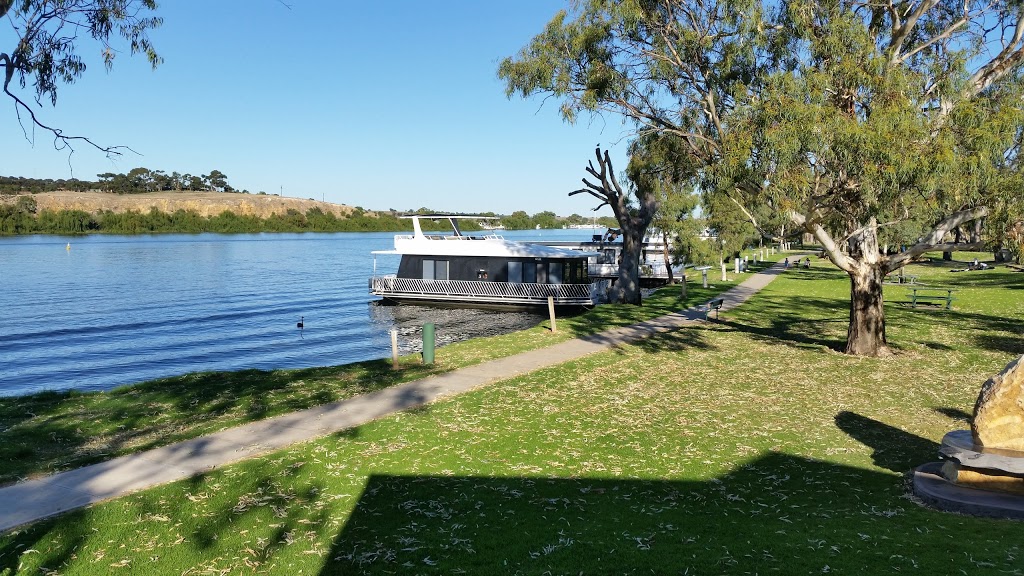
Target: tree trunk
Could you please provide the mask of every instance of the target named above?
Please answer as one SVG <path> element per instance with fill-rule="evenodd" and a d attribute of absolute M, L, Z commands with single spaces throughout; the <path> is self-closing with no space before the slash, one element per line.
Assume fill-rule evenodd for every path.
<path fill-rule="evenodd" d="M 667 270 L 668 282 L 670 284 L 674 283 L 674 277 L 671 265 L 671 256 L 668 244 L 668 234 L 664 232 L 663 239 L 663 246 L 662 244 L 664 262 Z M 685 275 L 684 277 L 684 283 L 685 281 Z"/>
<path fill-rule="evenodd" d="M 888 356 L 891 352 L 886 343 L 883 289 L 884 272 L 878 265 L 860 265 L 850 274 L 851 282 L 851 296 L 850 319 L 845 353 L 853 355 L 872 356 Z"/>
<path fill-rule="evenodd" d="M 622 303 L 640 305 L 641 301 L 639 282 L 639 259 L 642 246 L 642 236 L 637 238 L 637 231 L 623 228 L 623 246 L 621 256 L 622 260 L 619 267 L 619 276 L 616 283 L 615 296 L 616 301 Z"/>

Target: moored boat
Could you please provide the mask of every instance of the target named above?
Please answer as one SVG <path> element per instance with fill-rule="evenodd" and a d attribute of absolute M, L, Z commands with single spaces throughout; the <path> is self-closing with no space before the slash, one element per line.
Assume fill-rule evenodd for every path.
<path fill-rule="evenodd" d="M 375 270 L 369 282 L 370 293 L 381 297 L 387 302 L 483 307 L 524 307 L 547 306 L 549 296 L 557 307 L 580 307 L 593 305 L 603 294 L 608 282 L 590 280 L 587 262 L 592 253 L 508 240 L 497 234 L 472 235 L 463 233 L 459 225 L 460 219 L 486 220 L 481 217 L 457 215 L 433 214 L 408 216 L 413 222 L 413 235 L 395 235 L 393 250 L 373 251 L 373 255 L 394 254 L 402 256 L 396 274 L 378 275 Z M 423 233 L 421 220 L 446 220 L 452 225 L 452 232 L 445 234 Z"/>
<path fill-rule="evenodd" d="M 526 243 L 531 244 L 537 243 L 559 248 L 580 251 L 588 254 L 588 275 L 592 280 L 604 279 L 613 280 L 618 278 L 619 268 L 623 246 L 618 230 L 610 229 L 604 234 L 594 234 L 591 241 L 553 241 L 539 242 L 531 241 Z M 666 264 L 664 254 L 672 247 L 667 245 L 663 234 L 655 231 L 643 239 L 640 257 L 640 283 L 645 286 L 656 286 L 665 284 L 669 278 L 669 268 Z M 671 265 L 672 278 L 678 278 L 684 271 L 684 265 Z"/>

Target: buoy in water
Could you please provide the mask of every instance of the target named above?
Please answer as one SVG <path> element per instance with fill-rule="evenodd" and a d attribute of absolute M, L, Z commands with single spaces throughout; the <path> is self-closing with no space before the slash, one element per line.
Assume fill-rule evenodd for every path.
<path fill-rule="evenodd" d="M 70 251 L 71 248 L 70 243 L 67 243 L 66 248 L 66 250 Z"/>

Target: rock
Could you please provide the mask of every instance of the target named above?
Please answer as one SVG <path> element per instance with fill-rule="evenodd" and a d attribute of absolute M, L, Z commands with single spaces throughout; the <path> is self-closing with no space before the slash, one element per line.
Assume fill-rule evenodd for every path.
<path fill-rule="evenodd" d="M 972 434 L 975 444 L 979 446 L 1024 452 L 1024 355 L 1009 364 L 1002 372 L 986 381 L 983 385 L 975 406 L 972 427 Z"/>
<path fill-rule="evenodd" d="M 950 460 L 943 463 L 940 474 L 948 481 L 960 486 L 984 490 L 1010 493 L 1024 496 L 1024 477 L 1007 474 L 1003 474 L 990 470 L 976 469 L 963 466 L 955 461 Z"/>

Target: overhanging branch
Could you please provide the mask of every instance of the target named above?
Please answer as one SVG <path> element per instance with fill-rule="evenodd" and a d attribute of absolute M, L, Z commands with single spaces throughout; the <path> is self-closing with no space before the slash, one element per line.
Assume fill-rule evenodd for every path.
<path fill-rule="evenodd" d="M 935 225 L 929 233 L 918 242 L 905 251 L 890 257 L 885 272 L 887 273 L 898 269 L 914 258 L 928 251 L 934 250 L 947 244 L 943 241 L 946 235 L 959 226 L 967 222 L 988 216 L 989 210 L 987 206 L 979 206 L 957 212 L 948 216 Z M 957 246 L 956 250 L 963 250 L 981 243 L 959 243 L 951 246 Z"/>

